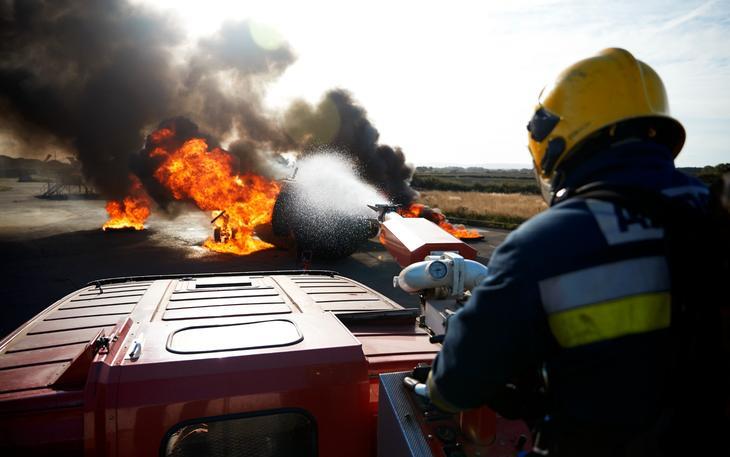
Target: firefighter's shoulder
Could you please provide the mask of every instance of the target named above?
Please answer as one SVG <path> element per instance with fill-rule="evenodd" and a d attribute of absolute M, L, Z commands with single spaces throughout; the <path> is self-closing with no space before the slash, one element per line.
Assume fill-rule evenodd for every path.
<path fill-rule="evenodd" d="M 597 225 L 594 215 L 581 199 L 570 199 L 552 207 L 528 220 L 510 234 L 494 253 L 490 262 L 490 268 L 506 268 L 518 270 L 521 275 L 533 273 L 538 276 L 542 276 L 546 270 L 569 269 L 604 246 L 605 242 Z"/>

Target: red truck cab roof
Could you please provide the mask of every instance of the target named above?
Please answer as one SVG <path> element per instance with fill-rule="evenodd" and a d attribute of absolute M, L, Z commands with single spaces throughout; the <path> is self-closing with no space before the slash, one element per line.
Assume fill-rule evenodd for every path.
<path fill-rule="evenodd" d="M 428 334 L 416 325 L 417 310 L 408 310 L 361 284 L 331 272 L 265 272 L 186 276 L 166 276 L 102 280 L 64 297 L 0 342 L 0 443 L 38 453 L 104 455 L 165 455 L 178 444 L 184 425 L 228 417 L 269 417 L 273 415 L 298 415 L 315 425 L 317 455 L 373 455 L 378 373 L 410 369 L 418 362 L 431 360 L 439 348 L 428 342 Z"/>

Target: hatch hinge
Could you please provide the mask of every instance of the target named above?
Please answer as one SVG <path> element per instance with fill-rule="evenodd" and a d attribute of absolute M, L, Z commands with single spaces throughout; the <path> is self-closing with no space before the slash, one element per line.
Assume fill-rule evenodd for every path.
<path fill-rule="evenodd" d="M 105 354 L 109 352 L 111 342 L 115 342 L 117 338 L 116 334 L 110 337 L 100 334 L 93 342 L 92 346 L 94 354 Z"/>

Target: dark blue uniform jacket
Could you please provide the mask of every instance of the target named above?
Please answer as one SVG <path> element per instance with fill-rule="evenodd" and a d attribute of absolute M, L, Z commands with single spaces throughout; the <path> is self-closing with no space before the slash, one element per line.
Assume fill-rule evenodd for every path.
<path fill-rule="evenodd" d="M 521 225 L 496 249 L 488 265 L 489 274 L 464 307 L 450 319 L 443 347 L 434 362 L 429 386 L 436 403 L 454 409 L 468 409 L 484 404 L 499 405 L 506 385 L 543 371 L 548 379 L 548 411 L 555 419 L 588 424 L 633 426 L 640 427 L 656 419 L 665 383 L 668 328 L 670 324 L 669 278 L 662 240 L 665 231 L 651 220 L 606 201 L 571 198 L 552 207 Z M 597 181 L 656 190 L 675 198 L 690 199 L 704 205 L 709 191 L 702 183 L 675 170 L 669 150 L 656 144 L 635 141 L 611 148 L 572 172 L 565 186 L 575 188 Z"/>

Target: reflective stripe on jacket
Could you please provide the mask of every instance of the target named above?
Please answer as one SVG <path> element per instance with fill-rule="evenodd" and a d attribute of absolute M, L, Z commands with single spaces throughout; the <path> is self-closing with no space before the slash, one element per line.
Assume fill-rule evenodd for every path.
<path fill-rule="evenodd" d="M 545 279 L 539 282 L 540 297 L 548 318 L 550 329 L 560 345 L 568 348 L 669 327 L 671 313 L 669 271 L 666 259 L 661 256 L 634 258 L 595 266 Z"/>

